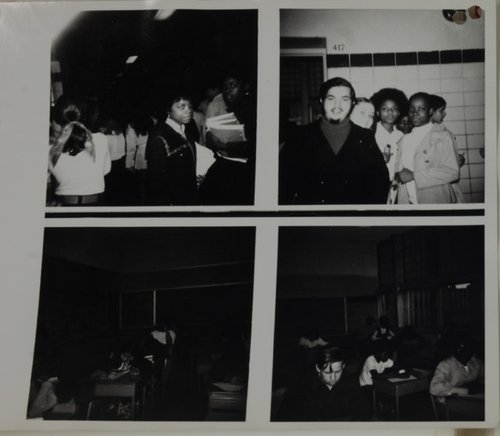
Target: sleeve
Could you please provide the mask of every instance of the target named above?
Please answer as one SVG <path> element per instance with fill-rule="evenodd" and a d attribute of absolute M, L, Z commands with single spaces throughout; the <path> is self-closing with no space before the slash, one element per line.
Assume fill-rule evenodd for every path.
<path fill-rule="evenodd" d="M 44 381 L 41 385 L 40 389 L 37 394 L 30 407 L 28 413 L 28 417 L 32 418 L 41 417 L 45 414 L 44 413 L 53 408 L 57 403 L 57 399 L 54 393 L 53 384 L 49 381 Z"/>
<path fill-rule="evenodd" d="M 392 359 L 388 359 L 386 363 L 385 364 L 385 368 L 392 368 L 394 365 L 394 361 Z"/>
<path fill-rule="evenodd" d="M 153 134 L 148 137 L 146 148 L 146 153 L 148 177 L 148 187 L 151 200 L 154 204 L 161 204 L 164 200 L 164 196 L 165 192 L 168 188 L 167 183 L 167 155 L 165 149 L 165 145 L 157 134 Z"/>
<path fill-rule="evenodd" d="M 111 160 L 108 143 L 108 139 L 106 135 L 101 134 L 104 142 L 103 151 L 104 155 L 103 160 L 104 158 L 103 165 L 103 171 L 104 175 L 108 174 L 111 170 Z"/>
<path fill-rule="evenodd" d="M 376 142 L 373 134 L 371 134 L 368 140 L 369 151 L 371 155 L 372 163 L 368 172 L 366 175 L 366 184 L 365 188 L 367 193 L 367 203 L 372 204 L 384 204 L 386 203 L 390 185 L 389 173 L 383 156 Z"/>
<path fill-rule="evenodd" d="M 451 369 L 449 364 L 445 361 L 439 363 L 432 378 L 429 389 L 431 394 L 437 396 L 446 396 L 451 395 L 453 386 L 450 380 L 450 375 Z"/>
<path fill-rule="evenodd" d="M 399 172 L 401 169 L 401 162 L 403 145 L 404 139 L 403 141 L 404 137 L 403 135 L 397 142 L 397 149 L 395 159 L 395 165 L 394 169 L 395 173 Z"/>
<path fill-rule="evenodd" d="M 126 155 L 125 168 L 133 168 L 134 164 L 135 155 L 137 147 L 137 136 L 135 130 L 130 126 L 128 126 L 126 132 L 125 139 L 126 151 Z"/>
<path fill-rule="evenodd" d="M 375 360 L 373 356 L 369 356 L 366 360 L 363 369 L 363 371 L 369 372 L 377 369 L 376 367 Z"/>
<path fill-rule="evenodd" d="M 414 172 L 415 183 L 419 189 L 423 189 L 451 183 L 459 178 L 459 171 L 457 159 L 455 151 L 454 140 L 450 132 L 444 131 L 439 136 L 436 142 L 438 162 L 432 163 L 430 167 Z"/>

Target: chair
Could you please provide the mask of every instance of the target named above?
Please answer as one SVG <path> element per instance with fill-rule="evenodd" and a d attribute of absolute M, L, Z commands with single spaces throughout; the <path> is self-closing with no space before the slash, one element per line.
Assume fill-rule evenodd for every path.
<path fill-rule="evenodd" d="M 434 416 L 436 421 L 440 421 L 444 420 L 449 421 L 449 415 L 445 397 L 437 397 L 429 393 Z"/>
<path fill-rule="evenodd" d="M 99 401 L 107 399 L 111 402 L 114 399 L 129 399 L 131 403 L 131 412 L 130 419 L 134 419 L 135 415 L 135 409 L 136 401 L 135 397 L 136 385 L 135 381 L 130 383 L 96 383 L 92 399 L 89 402 L 87 412 L 87 421 L 91 418 L 92 411 Z"/>

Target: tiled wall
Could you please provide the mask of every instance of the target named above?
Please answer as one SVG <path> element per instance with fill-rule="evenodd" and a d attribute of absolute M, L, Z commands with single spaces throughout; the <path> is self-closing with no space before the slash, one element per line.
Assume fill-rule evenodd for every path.
<path fill-rule="evenodd" d="M 460 171 L 460 186 L 466 202 L 484 202 L 484 157 L 484 123 L 485 101 L 484 84 L 484 49 L 474 50 L 453 50 L 424 52 L 347 54 L 327 55 L 328 77 L 341 76 L 350 81 L 356 89 L 357 96 L 368 97 L 383 87 L 395 87 L 404 91 L 408 97 L 414 93 L 420 91 L 441 95 L 447 102 L 447 115 L 445 123 L 449 130 L 456 136 L 459 152 L 465 156 L 465 164 Z"/>

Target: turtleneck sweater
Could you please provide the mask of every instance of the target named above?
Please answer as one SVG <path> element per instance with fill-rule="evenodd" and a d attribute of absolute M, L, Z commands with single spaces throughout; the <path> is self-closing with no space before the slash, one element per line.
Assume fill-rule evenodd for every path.
<path fill-rule="evenodd" d="M 330 147 L 335 154 L 338 154 L 344 144 L 351 129 L 350 119 L 348 118 L 338 123 L 332 123 L 328 121 L 325 117 L 322 117 L 320 127 L 321 131 L 327 140 Z"/>

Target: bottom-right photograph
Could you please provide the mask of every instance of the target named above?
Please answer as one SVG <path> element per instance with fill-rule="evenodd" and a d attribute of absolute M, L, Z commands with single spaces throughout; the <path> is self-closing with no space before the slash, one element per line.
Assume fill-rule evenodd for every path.
<path fill-rule="evenodd" d="M 280 227 L 279 236 L 271 420 L 288 422 L 322 421 L 483 421 L 485 417 L 484 374 L 485 352 L 485 269 L 484 226 Z"/>

